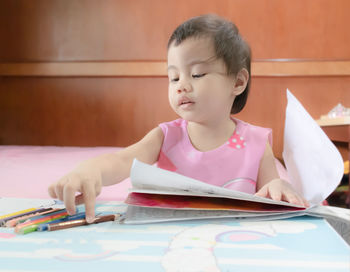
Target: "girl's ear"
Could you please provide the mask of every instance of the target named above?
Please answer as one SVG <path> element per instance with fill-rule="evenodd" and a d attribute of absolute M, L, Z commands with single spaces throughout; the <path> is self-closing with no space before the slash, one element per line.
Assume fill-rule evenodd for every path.
<path fill-rule="evenodd" d="M 247 85 L 249 78 L 249 72 L 246 70 L 248 69 L 243 68 L 237 73 L 236 77 L 235 77 L 233 94 L 236 96 L 240 95 L 245 89 Z"/>

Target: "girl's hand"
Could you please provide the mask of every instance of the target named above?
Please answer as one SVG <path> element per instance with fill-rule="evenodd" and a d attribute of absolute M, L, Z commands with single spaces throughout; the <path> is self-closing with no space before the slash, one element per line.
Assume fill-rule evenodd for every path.
<path fill-rule="evenodd" d="M 75 206 L 84 203 L 86 212 L 86 220 L 90 223 L 94 221 L 95 215 L 95 202 L 96 196 L 100 194 L 102 186 L 102 180 L 100 171 L 94 167 L 88 164 L 84 165 L 81 165 L 76 169 L 66 175 L 62 178 L 56 182 L 50 185 L 48 189 L 49 195 L 53 198 L 57 198 L 64 202 L 67 211 L 70 215 L 75 214 L 76 211 Z"/>
<path fill-rule="evenodd" d="M 298 194 L 289 183 L 283 180 L 278 178 L 279 179 L 274 179 L 269 182 L 262 187 L 255 195 L 259 196 L 264 197 L 270 198 L 277 201 L 286 201 L 290 203 L 303 206 L 308 207 L 309 205 L 308 201 Z"/>

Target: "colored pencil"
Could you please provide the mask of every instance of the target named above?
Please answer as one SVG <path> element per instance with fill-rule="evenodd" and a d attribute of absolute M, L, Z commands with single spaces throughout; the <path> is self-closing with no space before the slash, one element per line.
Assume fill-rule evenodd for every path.
<path fill-rule="evenodd" d="M 48 231 L 52 231 L 59 230 L 76 227 L 79 226 L 88 225 L 91 223 L 88 223 L 85 219 L 82 219 L 78 220 L 73 220 L 65 222 L 49 224 L 48 227 Z M 94 221 L 90 224 L 100 223 L 110 221 L 115 221 L 121 215 L 115 214 L 110 214 L 112 215 L 107 215 L 96 217 Z"/>
<path fill-rule="evenodd" d="M 1 217 L 0 222 L 0 226 L 2 226 L 9 220 L 26 215 L 30 214 L 38 210 L 37 208 L 31 208 L 26 210 L 25 210 L 10 214 L 5 215 Z"/>
<path fill-rule="evenodd" d="M 54 215 L 64 211 L 66 211 L 66 209 L 62 208 L 54 208 L 56 209 L 52 209 L 50 212 L 42 214 L 43 215 L 36 215 L 27 219 L 22 220 L 18 223 L 23 223 L 36 220 L 50 215 Z"/>
<path fill-rule="evenodd" d="M 5 218 L 10 217 L 21 214 L 32 211 L 38 209 L 36 208 L 31 208 L 27 209 L 24 210 L 20 211 L 19 211 L 4 215 L 0 216 L 0 220 L 1 219 Z"/>
<path fill-rule="evenodd" d="M 39 209 L 35 211 L 32 212 L 34 213 L 30 213 L 27 215 L 20 216 L 13 219 L 7 220 L 4 224 L 5 227 L 15 227 L 17 224 L 22 223 L 27 220 L 36 216 L 43 215 L 44 215 L 52 212 L 56 210 L 52 208 L 42 208 L 44 209 Z"/>
<path fill-rule="evenodd" d="M 21 233 L 21 229 L 22 229 L 31 225 L 37 225 L 51 221 L 57 219 L 68 216 L 68 213 L 65 211 L 57 213 L 56 213 L 53 215 L 49 214 L 51 215 L 45 216 L 43 217 L 32 221 L 30 220 L 27 222 L 22 223 L 17 225 L 15 228 L 15 232 L 17 233 Z"/>
<path fill-rule="evenodd" d="M 82 212 L 71 216 L 69 216 L 59 219 L 46 223 L 40 224 L 37 229 L 37 231 L 47 231 L 48 229 L 49 224 L 51 224 L 63 222 L 70 221 L 74 220 L 85 219 L 85 212 Z"/>
<path fill-rule="evenodd" d="M 37 231 L 37 229 L 39 225 L 39 223 L 35 223 L 37 224 L 33 224 L 27 225 L 23 227 L 16 229 L 15 230 L 16 233 L 21 234 L 27 234 L 32 232 Z M 41 223 L 47 223 L 53 221 L 57 219 L 60 219 L 66 217 L 65 215 L 59 215 L 61 216 L 56 216 L 52 218 L 48 218 L 44 221 Z"/>

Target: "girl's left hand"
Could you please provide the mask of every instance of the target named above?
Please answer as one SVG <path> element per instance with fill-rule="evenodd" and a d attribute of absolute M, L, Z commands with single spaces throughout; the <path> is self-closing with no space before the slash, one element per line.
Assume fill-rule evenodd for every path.
<path fill-rule="evenodd" d="M 286 201 L 290 203 L 307 207 L 309 207 L 309 205 L 308 201 L 298 194 L 289 183 L 281 179 L 273 179 L 262 187 L 255 195 L 259 196 L 264 197 L 270 198 L 277 201 Z"/>

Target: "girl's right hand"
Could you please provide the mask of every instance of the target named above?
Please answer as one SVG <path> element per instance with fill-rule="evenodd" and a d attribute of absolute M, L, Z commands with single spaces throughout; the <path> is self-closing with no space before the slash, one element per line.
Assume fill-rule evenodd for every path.
<path fill-rule="evenodd" d="M 157 127 L 152 130 L 142 139 L 138 142 L 118 152 L 101 155 L 83 162 L 74 170 L 56 182 L 50 185 L 48 189 L 50 196 L 58 199 L 64 202 L 66 209 L 69 214 L 75 214 L 75 205 L 85 203 L 86 220 L 90 223 L 95 219 L 95 208 L 96 196 L 100 194 L 102 186 L 106 186 L 115 184 L 123 180 L 129 176 L 133 160 L 136 158 L 148 164 L 153 164 L 157 161 L 163 141 L 164 135 L 160 127 Z"/>
<path fill-rule="evenodd" d="M 86 219 L 88 223 L 94 222 L 95 214 L 95 206 L 96 196 L 100 194 L 102 186 L 102 179 L 100 170 L 88 164 L 80 165 L 80 166 L 56 182 L 50 185 L 48 189 L 49 195 L 53 198 L 57 198 L 62 201 L 63 201 L 67 210 L 68 214 L 73 215 L 77 211 L 75 206 L 83 203 L 85 204 Z"/>

